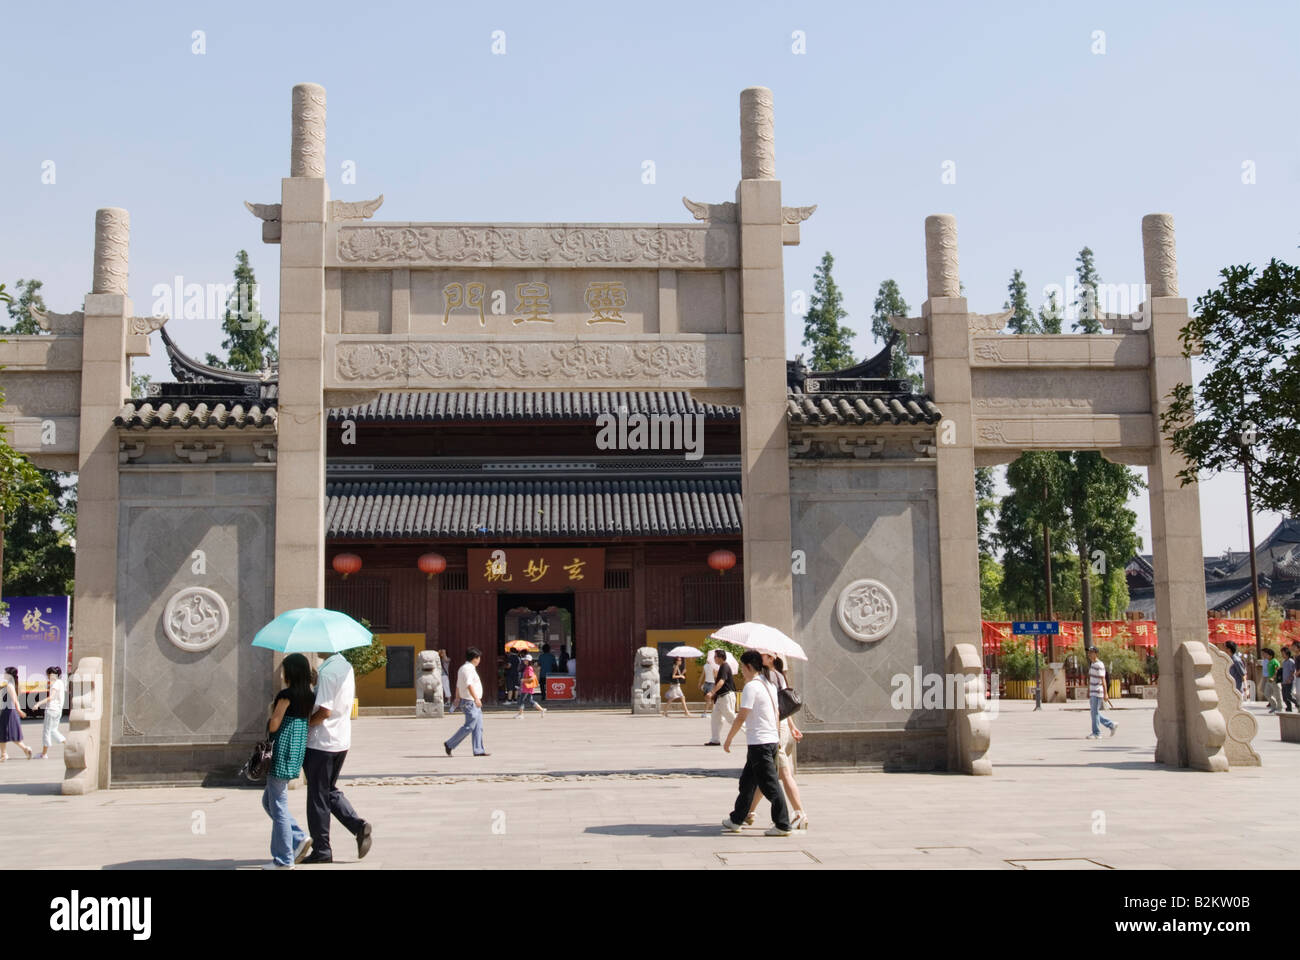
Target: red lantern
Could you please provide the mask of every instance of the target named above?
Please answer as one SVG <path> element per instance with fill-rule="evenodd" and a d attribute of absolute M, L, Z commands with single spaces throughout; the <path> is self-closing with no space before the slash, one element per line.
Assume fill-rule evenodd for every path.
<path fill-rule="evenodd" d="M 735 566 L 736 562 L 736 557 L 734 553 L 728 550 L 720 549 L 712 552 L 708 558 L 708 563 L 710 567 L 718 571 L 720 576 L 724 574 L 728 570 Z"/>
<path fill-rule="evenodd" d="M 358 555 L 350 553 L 341 553 L 334 556 L 332 563 L 333 569 L 345 579 L 351 574 L 358 572 L 362 566 L 362 560 Z"/>
<path fill-rule="evenodd" d="M 432 579 L 432 577 L 444 571 L 447 565 L 445 558 L 440 554 L 435 552 L 431 552 L 420 556 L 417 562 L 419 569 L 427 574 L 427 579 Z"/>

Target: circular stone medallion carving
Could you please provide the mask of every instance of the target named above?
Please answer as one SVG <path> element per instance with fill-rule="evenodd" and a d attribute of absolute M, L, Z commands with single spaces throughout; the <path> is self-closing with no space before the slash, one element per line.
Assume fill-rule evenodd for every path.
<path fill-rule="evenodd" d="M 849 636 L 864 643 L 877 641 L 885 637 L 895 626 L 898 614 L 897 603 L 891 591 L 881 582 L 871 579 L 859 579 L 849 584 L 841 591 L 837 603 L 837 613 L 839 624 Z"/>
<path fill-rule="evenodd" d="M 226 603 L 222 597 L 212 590 L 202 587 L 188 587 L 177 592 L 167 603 L 164 614 L 164 629 L 167 636 L 177 647 L 188 652 L 202 652 L 215 646 L 225 634 L 230 624 L 230 614 Z"/>

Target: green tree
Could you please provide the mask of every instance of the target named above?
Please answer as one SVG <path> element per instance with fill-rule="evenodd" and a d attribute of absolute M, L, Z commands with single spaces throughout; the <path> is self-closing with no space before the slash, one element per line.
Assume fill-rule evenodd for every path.
<path fill-rule="evenodd" d="M 1256 507 L 1300 516 L 1300 404 L 1300 269 L 1274 259 L 1260 272 L 1248 264 L 1220 270 L 1221 284 L 1197 299 L 1194 315 L 1180 333 L 1186 357 L 1198 346 L 1209 369 L 1195 394 L 1190 383 L 1177 385 L 1170 394 L 1172 402 L 1161 418 L 1162 430 L 1189 465 L 1178 473 L 1184 484 L 1195 481 L 1198 473 L 1239 469 L 1249 461 Z"/>
<path fill-rule="evenodd" d="M 40 334 L 44 332 L 32 314 L 32 307 L 43 314 L 47 309 L 40 291 L 44 282 L 35 279 L 27 280 L 19 279 L 16 284 L 17 299 L 6 299 L 7 311 L 12 324 L 7 327 L 0 327 L 0 333 L 19 335 L 27 335 Z"/>
<path fill-rule="evenodd" d="M 148 394 L 148 388 L 152 380 L 152 376 L 145 374 L 138 374 L 132 373 L 131 378 L 131 398 L 138 399 L 146 398 Z"/>
<path fill-rule="evenodd" d="M 981 604 L 981 616 L 983 620 L 1000 621 L 1009 619 L 1002 599 L 1002 589 L 1004 576 L 1001 564 L 991 556 L 980 555 Z"/>
<path fill-rule="evenodd" d="M 1079 287 L 1079 293 L 1076 302 L 1076 318 L 1072 326 L 1075 331 L 1087 334 L 1099 334 L 1104 331 L 1099 318 L 1097 290 L 1102 281 L 1096 269 L 1091 249 L 1085 246 L 1080 252 L 1076 262 L 1076 276 Z"/>
<path fill-rule="evenodd" d="M 831 253 L 825 252 L 814 278 L 814 293 L 810 300 L 810 308 L 804 319 L 803 346 L 813 349 L 809 364 L 812 370 L 826 371 L 841 369 L 851 366 L 856 362 L 850 345 L 855 333 L 840 322 L 849 316 L 842 306 L 842 295 L 831 274 L 834 261 Z"/>
<path fill-rule="evenodd" d="M 897 331 L 898 342 L 892 354 L 890 376 L 899 379 L 910 379 L 919 385 L 919 377 L 911 368 L 911 362 L 906 350 L 907 344 L 907 333 L 896 329 L 890 321 L 891 316 L 907 317 L 910 308 L 903 298 L 896 282 L 892 279 L 887 279 L 881 283 L 873 304 L 872 323 L 872 334 L 884 344 Z"/>
<path fill-rule="evenodd" d="M 993 542 L 1002 552 L 1003 577 L 1001 595 L 1008 613 L 1022 619 L 1034 619 L 1047 614 L 1043 529 L 1047 524 L 1052 540 L 1052 584 L 1054 613 L 1069 609 L 1077 600 L 1077 589 L 1070 590 L 1068 554 L 1062 551 L 1068 540 L 1065 529 L 1066 516 L 1062 505 L 1065 482 L 1065 467 L 1054 452 L 1029 452 L 1022 455 L 1007 467 L 1006 481 L 1010 491 L 1000 501 Z"/>
<path fill-rule="evenodd" d="M 234 272 L 235 288 L 228 300 L 222 324 L 226 337 L 222 344 L 228 358 L 223 361 L 213 354 L 207 354 L 206 361 L 210 366 L 246 372 L 257 372 L 266 369 L 278 360 L 277 336 L 278 329 L 267 324 L 255 302 L 256 281 L 246 250 L 239 250 Z"/>
<path fill-rule="evenodd" d="M 73 594 L 76 485 L 71 474 L 39 470 L 35 484 L 19 488 L 15 509 L 5 515 L 3 594 L 13 596 Z"/>
<path fill-rule="evenodd" d="M 1034 334 L 1043 332 L 1041 324 L 1036 320 L 1028 298 L 1027 286 L 1023 278 L 1021 270 L 1017 268 L 1013 272 L 1008 288 L 1009 299 L 1003 304 L 1003 309 L 1010 309 L 1014 311 L 1008 323 L 1011 334 Z"/>
<path fill-rule="evenodd" d="M 1054 290 L 1040 309 L 1038 317 L 1038 333 L 1055 335 L 1062 333 L 1063 308 Z"/>

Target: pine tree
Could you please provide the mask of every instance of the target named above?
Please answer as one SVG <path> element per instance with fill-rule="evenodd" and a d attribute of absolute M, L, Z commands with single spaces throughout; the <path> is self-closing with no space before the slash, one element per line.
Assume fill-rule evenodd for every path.
<path fill-rule="evenodd" d="M 824 371 L 837 370 L 852 366 L 856 362 L 850 345 L 855 333 L 840 322 L 849 316 L 842 306 L 842 295 L 831 274 L 834 260 L 830 253 L 826 251 L 814 276 L 814 293 L 810 301 L 810 308 L 804 319 L 805 325 L 802 346 L 813 348 L 809 364 L 811 370 Z"/>
<path fill-rule="evenodd" d="M 1098 296 L 1098 289 L 1101 283 L 1101 279 L 1095 267 L 1091 249 L 1086 246 L 1080 251 L 1076 264 L 1076 277 L 1080 289 L 1076 303 L 1077 315 L 1072 327 L 1075 331 L 1087 334 L 1099 334 L 1104 331 L 1099 319 Z"/>
<path fill-rule="evenodd" d="M 228 355 L 225 361 L 210 353 L 205 357 L 208 365 L 223 369 L 256 373 L 268 368 L 278 360 L 277 328 L 268 326 L 255 302 L 256 281 L 247 251 L 239 250 L 234 272 L 235 288 L 228 301 L 222 327 L 227 336 L 222 345 Z"/>
<path fill-rule="evenodd" d="M 43 285 L 42 280 L 27 280 L 19 279 L 15 286 L 18 295 L 16 300 L 12 300 L 6 305 L 12 324 L 8 327 L 0 327 L 0 333 L 19 335 L 28 335 L 39 334 L 44 332 L 32 314 L 32 307 L 43 314 L 47 309 L 43 298 L 39 292 Z"/>
<path fill-rule="evenodd" d="M 897 330 L 889 320 L 890 316 L 907 317 L 910 308 L 903 298 L 896 282 L 892 279 L 887 279 L 881 283 L 873 304 L 872 325 L 872 333 L 883 345 Z M 906 349 L 908 336 L 902 331 L 897 331 L 898 339 L 891 356 L 891 365 L 890 376 L 897 379 L 918 379 L 911 369 L 911 364 Z"/>
<path fill-rule="evenodd" d="M 1029 302 L 1027 287 L 1022 275 L 1022 271 L 1017 268 L 1013 272 L 1008 288 L 1009 300 L 1004 303 L 1003 308 L 1014 310 L 1013 314 L 1008 324 L 1011 334 L 1034 334 L 1043 332 L 1041 325 L 1035 318 Z"/>
<path fill-rule="evenodd" d="M 1054 291 L 1040 309 L 1038 317 L 1038 332 L 1044 334 L 1062 334 L 1063 309 Z"/>

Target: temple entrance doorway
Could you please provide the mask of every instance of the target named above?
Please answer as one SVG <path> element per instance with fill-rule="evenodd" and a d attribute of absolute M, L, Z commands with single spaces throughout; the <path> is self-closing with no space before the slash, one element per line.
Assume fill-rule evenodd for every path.
<path fill-rule="evenodd" d="M 505 699 L 510 685 L 505 676 L 508 663 L 507 644 L 532 657 L 536 668 L 541 669 L 541 658 L 548 648 L 556 662 L 555 667 L 548 670 L 543 686 L 541 699 L 556 701 L 577 699 L 577 679 L 568 671 L 568 660 L 576 657 L 574 626 L 574 593 L 542 594 L 500 593 L 498 597 L 497 636 L 496 651 L 500 678 L 498 699 Z M 551 674 L 556 680 L 550 683 Z"/>

